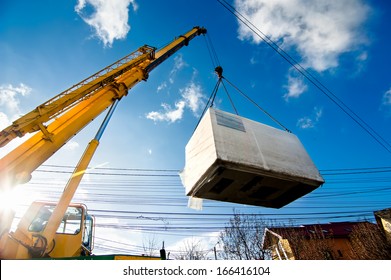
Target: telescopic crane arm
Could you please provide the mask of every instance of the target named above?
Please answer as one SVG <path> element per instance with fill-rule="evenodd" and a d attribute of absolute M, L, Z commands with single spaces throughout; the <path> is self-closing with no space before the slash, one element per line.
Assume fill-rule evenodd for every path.
<path fill-rule="evenodd" d="M 12 125 L 0 132 L 0 146 L 4 146 L 15 138 L 23 136 L 28 133 L 38 132 L 0 160 L 0 172 L 1 188 L 29 181 L 31 177 L 31 173 L 50 157 L 70 139 L 112 104 L 116 100 L 126 96 L 129 90 L 142 80 L 146 80 L 150 72 L 156 67 L 182 47 L 187 45 L 189 41 L 198 35 L 207 33 L 205 28 L 195 27 L 187 33 L 178 37 L 165 47 L 157 51 L 149 46 L 144 46 L 139 49 L 77 84 L 44 103 L 29 113 L 14 121 Z"/>
<path fill-rule="evenodd" d="M 14 233 L 8 233 L 12 220 L 12 216 L 8 217 L 8 213 L 0 213 L 2 220 L 0 227 L 0 258 L 30 258 L 35 255 L 42 256 L 49 256 L 49 253 L 62 257 L 77 254 L 81 245 L 79 241 L 75 246 L 80 234 L 58 236 L 59 244 L 55 245 L 56 232 L 72 199 L 99 143 L 100 138 L 114 109 L 121 98 L 127 95 L 128 91 L 142 80 L 147 80 L 149 73 L 169 57 L 195 37 L 206 33 L 206 29 L 199 27 L 195 27 L 185 34 L 175 39 L 168 45 L 158 51 L 154 48 L 146 45 L 70 88 L 44 103 L 25 115 L 14 121 L 12 125 L 0 132 L 0 147 L 4 146 L 17 137 L 22 137 L 26 134 L 36 132 L 34 135 L 5 156 L 0 161 L 0 190 L 8 190 L 17 184 L 29 181 L 31 177 L 31 173 L 50 157 L 78 132 L 109 107 L 111 107 L 103 123 L 94 139 L 88 145 L 65 189 L 48 220 L 46 225 L 39 233 L 29 230 L 34 218 L 35 212 L 40 211 L 42 203 L 34 203 L 30 206 L 32 213 L 27 212 Z M 84 208 L 78 206 L 78 210 Z M 82 225 L 87 221 L 83 220 Z"/>
<path fill-rule="evenodd" d="M 155 48 L 144 46 L 87 78 L 40 105 L 30 112 L 16 120 L 11 125 L 0 132 L 0 147 L 4 146 L 15 138 L 24 136 L 25 134 L 34 132 L 40 130 L 44 130 L 44 124 L 63 112 L 74 106 L 79 102 L 93 95 L 96 91 L 113 82 L 118 77 L 125 72 L 136 66 L 147 59 L 152 60 L 155 56 Z"/>

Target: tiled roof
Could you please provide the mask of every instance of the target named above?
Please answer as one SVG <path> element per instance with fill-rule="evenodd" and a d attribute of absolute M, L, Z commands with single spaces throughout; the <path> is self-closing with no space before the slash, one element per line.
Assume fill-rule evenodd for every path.
<path fill-rule="evenodd" d="M 324 235 L 328 236 L 332 235 L 334 237 L 347 237 L 353 230 L 354 226 L 362 224 L 367 224 L 375 226 L 377 225 L 367 222 L 332 222 L 334 223 L 320 224 L 315 224 L 305 225 L 290 227 L 281 227 L 267 228 L 269 230 L 276 233 L 284 238 L 287 233 L 291 233 L 292 231 L 297 232 L 306 236 L 315 233 L 320 233 L 320 229 Z"/>

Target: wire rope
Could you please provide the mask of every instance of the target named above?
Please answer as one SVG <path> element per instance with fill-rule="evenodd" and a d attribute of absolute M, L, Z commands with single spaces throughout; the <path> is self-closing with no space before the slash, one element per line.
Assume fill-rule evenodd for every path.
<path fill-rule="evenodd" d="M 384 148 L 387 152 L 391 153 L 391 144 L 385 139 L 371 126 L 366 122 L 359 116 L 345 103 L 339 98 L 327 87 L 321 82 L 309 71 L 303 67 L 302 67 L 300 63 L 291 56 L 280 47 L 249 20 L 225 0 L 216 0 L 225 8 L 247 27 L 256 35 L 276 52 L 296 70 L 312 84 L 317 88 L 361 128 L 373 139 Z"/>

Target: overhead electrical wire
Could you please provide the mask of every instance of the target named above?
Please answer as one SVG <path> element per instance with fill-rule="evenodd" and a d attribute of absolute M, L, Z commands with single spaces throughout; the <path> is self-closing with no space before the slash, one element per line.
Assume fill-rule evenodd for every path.
<path fill-rule="evenodd" d="M 109 167 L 94 167 L 89 169 L 100 170 L 120 171 L 131 171 L 150 172 L 173 172 L 178 173 L 181 171 L 178 169 L 156 169 L 136 168 L 127 168 Z M 61 168 L 72 169 L 72 171 L 75 167 L 76 166 L 66 165 L 60 165 L 46 164 L 42 164 L 41 167 L 45 167 L 50 168 L 52 167 L 57 168 Z"/>
<path fill-rule="evenodd" d="M 342 188 L 327 179 L 327 185 L 322 187 L 322 192 L 315 191 L 302 198 L 300 203 L 286 206 L 282 211 L 262 212 L 255 211 L 254 207 L 210 201 L 204 203 L 204 211 L 200 212 L 187 211 L 187 199 L 178 174 L 179 170 L 126 168 L 105 167 L 97 170 L 93 169 L 87 171 L 91 176 L 80 184 L 79 191 L 75 196 L 74 202 L 86 203 L 89 207 L 89 213 L 96 217 L 96 230 L 109 230 L 122 231 L 126 233 L 159 234 L 160 238 L 177 237 L 190 237 L 201 236 L 206 233 L 223 231 L 225 227 L 229 227 L 229 221 L 234 214 L 226 211 L 236 209 L 246 215 L 251 215 L 278 224 L 301 224 L 344 221 L 374 220 L 373 212 L 380 209 L 380 205 L 387 206 L 391 200 L 391 179 L 384 176 L 391 172 L 391 167 L 381 167 L 327 169 L 321 170 L 322 175 L 333 178 L 337 184 L 340 180 L 346 186 Z M 36 191 L 48 198 L 58 199 L 62 191 L 63 183 L 73 166 L 51 165 L 43 165 L 37 171 L 29 185 L 31 192 Z M 135 246 L 106 241 L 96 245 L 96 249 L 106 252 L 129 253 L 139 254 L 146 251 L 139 246 Z M 111 209 L 114 204 L 117 210 Z M 39 172 L 49 170 L 54 172 Z M 168 177 L 159 175 L 174 175 Z M 357 187 L 358 182 L 363 185 Z"/>
<path fill-rule="evenodd" d="M 124 172 L 120 173 L 113 172 L 117 168 L 107 168 L 104 176 L 111 175 L 110 180 L 101 177 L 103 174 L 92 174 L 88 182 L 82 182 L 80 188 L 82 191 L 81 198 L 87 201 L 106 204 L 115 203 L 124 203 L 135 202 L 139 204 L 152 205 L 164 205 L 164 203 L 178 205 L 183 205 L 187 199 L 177 173 L 175 177 L 159 177 L 160 174 L 154 169 L 144 169 L 144 173 L 153 172 L 143 177 L 139 177 L 140 174 L 134 174 L 133 169 L 128 169 L 129 173 Z M 333 181 L 328 180 L 326 187 L 322 187 L 322 193 L 315 191 L 301 199 L 307 201 L 320 198 L 348 196 L 352 198 L 364 194 L 367 196 L 376 195 L 376 192 L 386 192 L 390 190 L 391 177 L 378 177 L 377 174 L 383 174 L 388 171 L 391 173 L 390 167 L 372 167 L 370 168 L 360 168 L 326 169 L 329 173 L 334 179 Z M 60 196 L 63 185 L 62 181 L 53 182 L 54 179 L 58 179 L 57 176 L 50 179 L 44 176 L 45 180 L 37 178 L 31 182 L 31 186 L 40 193 L 52 196 Z M 133 179 L 121 180 L 120 178 L 129 177 Z M 345 187 L 341 188 L 337 185 L 343 183 Z M 348 169 L 349 176 L 345 175 Z M 363 185 L 357 188 L 357 184 Z M 83 197 L 86 193 L 89 197 Z M 60 168 L 62 166 L 57 166 L 56 169 Z M 50 184 L 51 188 L 46 187 Z M 152 180 L 147 176 L 151 176 Z"/>
<path fill-rule="evenodd" d="M 184 192 L 179 193 L 180 188 L 170 189 L 168 193 L 164 188 L 152 188 L 146 191 L 138 187 L 130 188 L 126 186 L 120 189 L 111 189 L 109 182 L 104 189 L 99 189 L 85 188 L 82 184 L 82 191 L 94 190 L 96 192 L 92 193 L 88 192 L 89 198 L 97 198 L 101 197 L 108 201 L 113 198 L 130 199 L 146 198 L 149 200 L 157 200 L 161 201 L 161 199 L 182 201 L 184 197 Z M 338 185 L 338 188 L 332 188 L 326 189 L 319 194 L 315 192 L 306 196 L 306 198 L 314 199 L 314 198 L 331 196 L 339 196 L 351 194 L 371 194 L 377 192 L 391 190 L 390 184 L 384 185 L 372 186 L 364 188 L 345 188 L 341 189 Z M 53 190 L 47 190 L 47 188 L 35 188 L 33 189 L 39 191 L 40 194 L 57 195 L 61 195 L 61 189 Z M 165 194 L 156 194 L 159 190 Z"/>
<path fill-rule="evenodd" d="M 338 169 L 322 170 L 322 175 L 328 176 L 339 175 L 346 175 L 361 174 L 380 173 L 386 173 L 391 172 L 391 167 L 374 167 L 372 168 L 350 168 Z"/>
<path fill-rule="evenodd" d="M 89 185 L 93 187 L 95 193 L 82 193 L 81 197 L 75 197 L 83 202 L 93 202 L 100 206 L 102 203 L 123 204 L 135 203 L 136 208 L 140 205 L 165 206 L 169 203 L 177 203 L 185 201 L 183 194 L 179 195 L 156 194 L 157 191 L 167 191 L 166 186 L 170 187 L 171 192 L 180 187 L 179 181 L 168 181 L 167 178 L 179 178 L 178 174 L 180 170 L 174 169 L 150 169 L 128 168 L 113 168 L 98 167 L 89 169 L 86 173 L 94 176 L 141 177 L 141 180 L 123 180 L 119 183 L 112 180 L 108 181 L 101 180 L 82 182 L 80 190 L 88 190 Z M 230 218 L 233 214 L 219 213 L 202 213 L 150 211 L 120 211 L 91 208 L 90 212 L 103 221 L 96 224 L 98 228 L 122 229 L 163 234 L 190 234 L 192 237 L 195 230 L 208 231 L 220 231 L 227 221 L 220 218 Z M 357 210 L 355 211 L 334 211 L 285 213 L 275 214 L 260 213 L 258 217 L 272 217 L 277 220 L 286 221 L 286 216 L 293 217 L 297 220 L 311 220 L 315 218 L 320 220 L 331 219 L 358 218 L 372 214 L 370 210 Z M 59 174 L 71 174 L 74 166 L 50 165 L 43 165 L 35 172 Z M 326 170 L 330 172 L 336 172 L 326 175 L 337 175 L 371 173 L 387 172 L 391 170 L 373 168 L 369 171 L 365 170 L 348 169 L 347 173 L 340 173 L 336 170 Z M 207 41 L 210 46 L 210 54 L 215 66 L 220 64 L 216 53 L 208 36 Z M 103 250 L 129 252 L 125 249 L 104 244 L 96 246 Z M 51 184 L 55 187 L 62 187 L 61 183 L 54 184 L 52 180 L 43 182 L 31 182 L 30 185 L 37 187 Z M 45 187 L 40 191 L 54 197 L 63 191 L 60 189 L 53 191 Z M 104 220 L 112 219 L 136 221 L 139 223 L 108 223 Z M 133 246 L 133 250 L 142 250 L 146 248 L 119 242 L 113 243 L 120 246 Z M 237 89 L 241 94 L 254 103 L 251 99 L 225 78 L 223 79 Z M 133 190 L 132 194 L 125 195 L 119 192 Z M 147 177 L 158 178 L 162 179 L 146 180 Z M 138 189 L 145 194 L 133 193 Z M 373 189 L 356 193 L 373 192 Z M 195 225 L 194 221 L 199 221 L 201 225 Z M 226 88 L 223 82 L 227 95 L 231 99 Z M 299 211 L 306 207 L 297 207 Z M 103 241 L 112 241 L 97 237 Z M 145 185 L 153 188 L 145 189 Z M 147 193 L 154 193 L 153 196 Z M 57 176 L 52 178 L 57 179 Z"/>
<path fill-rule="evenodd" d="M 391 144 L 385 139 L 370 125 L 359 116 L 345 103 L 338 97 L 327 87 L 314 76 L 310 71 L 305 68 L 295 59 L 285 51 L 269 37 L 265 34 L 256 26 L 229 3 L 224 0 L 216 0 L 256 35 L 277 53 L 305 78 L 318 89 L 327 97 L 351 119 L 388 152 L 391 153 Z"/>
<path fill-rule="evenodd" d="M 132 176 L 136 177 L 140 176 L 151 177 L 174 177 L 179 178 L 179 169 L 151 169 L 129 168 L 120 168 L 110 167 L 100 168 L 95 168 L 87 169 L 86 174 L 97 175 L 105 175 Z M 319 169 L 322 176 L 328 176 L 351 175 L 368 174 L 387 173 L 391 173 L 391 166 L 384 166 L 382 167 L 369 167 L 347 168 L 323 169 Z M 64 165 L 46 165 L 44 164 L 34 172 L 41 173 L 57 173 L 70 174 L 75 167 L 72 166 Z M 103 172 L 93 172 L 93 170 L 100 170 Z M 116 171 L 123 171 L 120 173 L 114 172 Z M 58 168 L 53 170 L 53 167 Z M 64 168 L 65 170 L 59 170 Z M 66 170 L 71 168 L 72 170 Z M 149 182 L 153 182 L 152 180 Z M 165 174 L 170 173 L 172 174 Z"/>
<path fill-rule="evenodd" d="M 89 204 L 89 213 L 95 216 L 97 232 L 101 230 L 110 230 L 123 232 L 130 236 L 135 233 L 148 234 L 158 234 L 161 239 L 172 237 L 201 237 L 205 233 L 222 231 L 225 227 L 229 227 L 229 221 L 233 214 L 227 213 L 225 208 L 236 208 L 245 211 L 249 207 L 229 206 L 215 203 L 214 206 L 218 212 L 190 212 L 186 210 L 186 198 L 182 195 L 175 199 L 175 206 L 182 206 L 182 210 L 171 211 L 167 198 L 172 198 L 172 194 L 168 194 L 162 189 L 151 198 L 148 193 L 143 197 L 137 197 L 129 203 L 120 192 L 116 194 L 110 194 L 110 180 L 101 181 L 98 174 L 90 177 L 88 185 L 93 186 L 94 182 L 104 183 L 106 187 L 102 189 L 96 189 L 92 192 L 83 193 L 85 187 L 82 183 L 80 188 L 82 192 L 80 197 L 76 196 L 77 201 Z M 352 220 L 373 219 L 373 212 L 378 204 L 366 195 L 366 204 L 361 206 L 359 201 L 355 202 L 351 198 L 349 203 L 344 200 L 338 203 L 332 199 L 333 204 L 330 208 L 328 197 L 316 198 L 316 206 L 308 207 L 303 206 L 289 207 L 283 208 L 287 212 L 279 213 L 251 213 L 250 215 L 269 221 L 274 224 L 302 224 Z M 117 241 L 112 242 L 101 240 L 99 234 L 96 235 L 99 244 L 95 245 L 95 249 L 104 252 L 127 253 L 140 255 L 146 252 L 144 247 Z M 136 196 L 132 193 L 139 187 L 127 189 L 125 185 L 122 190 L 127 192 L 127 196 Z M 59 184 L 56 191 L 60 196 L 61 190 Z M 372 190 L 368 189 L 364 190 L 370 194 Z M 50 184 L 50 182 L 42 180 L 46 184 Z M 368 176 L 366 173 L 358 176 Z M 140 187 L 141 191 L 147 187 Z M 115 209 L 108 209 L 115 205 Z M 160 180 L 165 181 L 165 176 Z M 45 186 L 43 190 L 49 190 Z M 351 194 L 344 197 L 352 197 Z M 153 207 L 150 211 L 147 207 Z M 178 191 L 181 186 L 177 186 Z M 53 196 L 53 192 L 48 191 Z"/>

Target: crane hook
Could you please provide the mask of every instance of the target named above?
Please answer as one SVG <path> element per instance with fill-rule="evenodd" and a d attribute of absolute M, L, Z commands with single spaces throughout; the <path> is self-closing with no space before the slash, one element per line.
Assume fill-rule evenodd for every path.
<path fill-rule="evenodd" d="M 222 78 L 223 68 L 221 66 L 217 66 L 215 69 L 215 72 L 220 80 Z"/>

